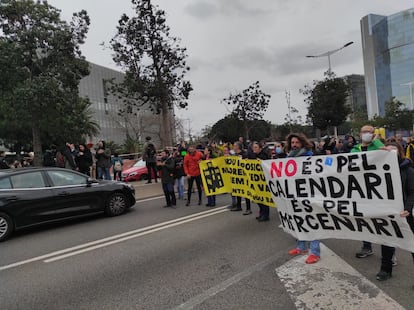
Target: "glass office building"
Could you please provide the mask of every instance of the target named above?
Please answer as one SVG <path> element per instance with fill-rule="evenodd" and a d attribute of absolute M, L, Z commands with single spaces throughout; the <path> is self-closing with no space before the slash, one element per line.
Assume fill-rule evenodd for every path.
<path fill-rule="evenodd" d="M 414 78 L 414 7 L 397 13 L 390 16 L 384 16 L 371 14 L 362 18 L 361 23 L 361 29 L 363 52 L 367 106 L 368 117 L 371 118 L 376 115 L 384 116 L 385 110 L 385 102 L 390 100 L 393 97 L 405 104 L 407 108 L 414 109 L 413 102 Z"/>

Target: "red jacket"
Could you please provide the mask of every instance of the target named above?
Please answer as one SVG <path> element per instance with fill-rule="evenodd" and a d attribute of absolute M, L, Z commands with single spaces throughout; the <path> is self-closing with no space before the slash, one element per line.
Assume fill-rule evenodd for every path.
<path fill-rule="evenodd" d="M 186 175 L 191 176 L 196 176 L 200 175 L 200 171 L 199 164 L 203 157 L 202 153 L 198 151 L 195 151 L 194 154 L 189 154 L 191 153 L 186 154 L 184 158 L 184 170 Z"/>

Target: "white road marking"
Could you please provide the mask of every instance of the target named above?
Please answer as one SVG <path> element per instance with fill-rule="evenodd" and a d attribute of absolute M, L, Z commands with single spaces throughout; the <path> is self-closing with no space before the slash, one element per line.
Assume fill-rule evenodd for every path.
<path fill-rule="evenodd" d="M 220 211 L 224 212 L 228 210 L 226 205 L 224 206 L 193 214 L 179 218 L 149 226 L 119 234 L 108 237 L 90 242 L 83 244 L 42 255 L 21 261 L 6 265 L 0 267 L 0 271 L 1 271 L 17 267 L 23 265 L 42 260 L 52 257 L 92 246 L 127 236 L 147 231 L 175 223 L 177 223 L 201 216 L 206 215 L 213 213 L 213 215 Z"/>
<path fill-rule="evenodd" d="M 154 197 L 143 199 L 138 200 L 137 198 L 136 203 L 145 202 L 158 199 L 164 198 L 164 196 L 156 196 Z"/>
<path fill-rule="evenodd" d="M 229 211 L 226 209 L 222 209 L 217 211 L 195 217 L 185 220 L 174 223 L 149 230 L 136 234 L 104 243 L 98 244 L 98 245 L 86 248 L 76 251 L 44 260 L 45 263 L 50 263 L 59 260 L 65 259 L 65 258 L 77 255 L 115 244 L 139 237 L 156 232 L 180 225 L 187 223 L 207 217 L 218 214 Z"/>
<path fill-rule="evenodd" d="M 266 266 L 272 263 L 277 260 L 280 255 L 274 255 L 259 263 L 243 271 L 226 280 L 215 286 L 192 298 L 186 302 L 173 309 L 176 310 L 189 310 L 199 305 L 208 299 L 223 291 L 234 284 L 235 284 L 254 273 L 261 270 Z"/>
<path fill-rule="evenodd" d="M 321 244 L 321 259 L 318 263 L 310 265 L 305 264 L 305 256 L 300 256 L 289 261 L 275 270 L 277 274 L 298 309 L 338 309 L 345 310 L 366 309 L 387 310 L 404 308 L 381 290 L 323 244 Z"/>

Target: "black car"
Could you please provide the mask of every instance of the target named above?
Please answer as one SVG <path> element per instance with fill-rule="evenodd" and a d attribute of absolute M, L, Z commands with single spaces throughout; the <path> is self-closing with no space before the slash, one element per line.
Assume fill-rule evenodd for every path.
<path fill-rule="evenodd" d="M 47 223 L 65 219 L 69 219 L 97 213 L 104 212 L 109 216 L 115 216 L 124 213 L 127 209 L 135 204 L 135 190 L 133 186 L 121 182 L 100 180 L 96 180 L 75 171 L 59 168 L 25 168 L 0 170 L 0 241 L 4 240 L 15 230 L 43 223 Z"/>

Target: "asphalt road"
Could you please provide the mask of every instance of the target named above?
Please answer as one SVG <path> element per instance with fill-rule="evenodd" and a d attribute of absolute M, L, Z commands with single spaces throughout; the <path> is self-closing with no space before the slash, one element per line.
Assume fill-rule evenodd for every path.
<path fill-rule="evenodd" d="M 101 216 L 18 232 L 13 238 L 0 244 L 0 309 L 228 309 L 296 309 L 294 301 L 274 270 L 290 261 L 287 251 L 295 245 L 295 240 L 280 230 L 276 210 L 271 210 L 271 221 L 262 223 L 257 222 L 254 215 L 243 216 L 240 212 L 229 212 L 225 206 L 231 201 L 229 196 L 217 197 L 218 206 L 214 208 L 194 205 L 185 208 L 185 201 L 179 201 L 177 209 L 163 208 L 164 202 L 163 198 L 154 198 L 141 201 L 127 214 L 112 219 Z M 329 248 L 406 309 L 414 309 L 413 302 L 414 267 L 409 253 L 398 251 L 398 265 L 391 280 L 383 283 L 376 282 L 375 275 L 379 266 L 379 247 L 375 247 L 376 254 L 360 261 L 353 256 L 360 242 L 329 240 L 324 242 Z M 323 252 L 322 259 L 318 264 L 323 264 Z"/>

